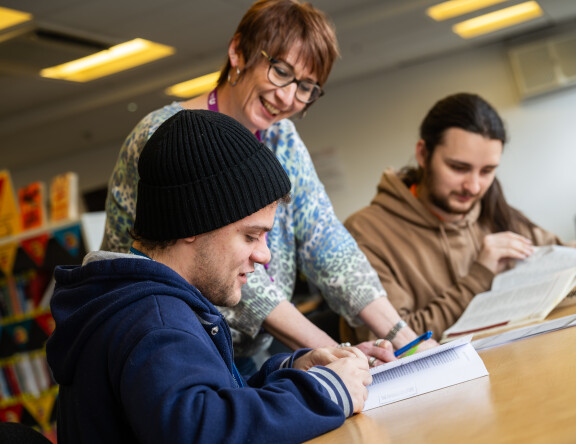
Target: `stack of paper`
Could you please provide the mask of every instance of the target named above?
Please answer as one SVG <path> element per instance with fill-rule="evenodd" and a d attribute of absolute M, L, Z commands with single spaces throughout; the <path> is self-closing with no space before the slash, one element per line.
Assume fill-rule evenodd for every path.
<path fill-rule="evenodd" d="M 529 326 L 515 329 L 502 333 L 475 340 L 471 343 L 477 351 L 497 346 L 511 342 L 549 332 L 576 326 L 576 314 Z"/>
<path fill-rule="evenodd" d="M 364 407 L 364 411 L 422 394 L 488 375 L 483 362 L 470 342 L 471 335 L 422 352 L 381 365 L 372 369 L 373 382 L 368 388 L 368 397 Z"/>

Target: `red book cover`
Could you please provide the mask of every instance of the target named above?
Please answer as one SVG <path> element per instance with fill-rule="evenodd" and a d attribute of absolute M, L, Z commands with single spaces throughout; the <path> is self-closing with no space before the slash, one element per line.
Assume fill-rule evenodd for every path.
<path fill-rule="evenodd" d="M 12 363 L 6 363 L 2 368 L 4 372 L 6 381 L 13 396 L 17 396 L 21 394 L 21 391 L 17 376 L 14 367 Z"/>
<path fill-rule="evenodd" d="M 45 224 L 46 218 L 45 195 L 45 185 L 41 182 L 37 181 L 29 184 L 24 187 L 18 189 L 18 200 L 19 204 L 22 230 L 27 230 L 35 228 L 42 228 Z"/>
<path fill-rule="evenodd" d="M 38 308 L 43 297 L 45 291 L 49 284 L 51 275 L 46 272 L 42 270 L 35 270 L 28 275 L 28 279 L 26 283 L 26 292 L 28 296 L 31 301 L 33 309 Z"/>
<path fill-rule="evenodd" d="M 10 300 L 11 315 L 20 315 L 24 313 L 24 307 L 22 306 L 22 302 L 20 297 L 18 291 L 16 280 L 13 276 L 7 276 L 6 281 L 6 289 L 8 292 Z"/>

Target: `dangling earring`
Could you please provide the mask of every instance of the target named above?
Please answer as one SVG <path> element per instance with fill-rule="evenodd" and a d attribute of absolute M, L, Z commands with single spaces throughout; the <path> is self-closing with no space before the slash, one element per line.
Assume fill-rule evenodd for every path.
<path fill-rule="evenodd" d="M 306 117 L 309 106 L 308 104 L 305 108 L 296 115 L 296 118 L 300 120 L 305 118 Z"/>
<path fill-rule="evenodd" d="M 241 73 L 241 72 L 238 66 L 236 68 L 236 78 L 234 82 L 231 81 L 231 76 L 229 72 L 228 75 L 227 80 L 233 88 L 237 84 L 238 83 Z"/>

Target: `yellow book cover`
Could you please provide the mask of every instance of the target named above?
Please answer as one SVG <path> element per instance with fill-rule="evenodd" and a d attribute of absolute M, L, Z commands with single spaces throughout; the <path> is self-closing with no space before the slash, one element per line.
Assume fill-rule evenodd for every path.
<path fill-rule="evenodd" d="M 46 222 L 45 186 L 43 182 L 36 181 L 18 189 L 18 197 L 22 230 L 28 230 L 45 226 Z"/>
<path fill-rule="evenodd" d="M 50 187 L 50 213 L 51 221 L 54 222 L 69 220 L 76 220 L 78 217 L 78 177 L 76 173 L 68 172 L 56 176 L 52 179 Z"/>
<path fill-rule="evenodd" d="M 21 231 L 20 221 L 16 199 L 10 175 L 8 170 L 2 170 L 0 173 L 0 237 L 13 235 Z"/>

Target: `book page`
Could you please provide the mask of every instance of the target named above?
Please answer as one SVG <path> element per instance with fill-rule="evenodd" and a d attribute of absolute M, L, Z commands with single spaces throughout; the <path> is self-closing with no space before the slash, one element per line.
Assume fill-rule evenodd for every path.
<path fill-rule="evenodd" d="M 576 270 L 568 269 L 551 275 L 547 280 L 531 285 L 519 287 L 510 290 L 490 291 L 476 295 L 457 322 L 444 332 L 444 338 L 458 334 L 465 334 L 491 327 L 513 324 L 544 319 L 549 313 L 566 295 L 569 290 L 574 286 L 576 278 Z"/>
<path fill-rule="evenodd" d="M 535 247 L 535 251 L 529 258 L 517 262 L 514 268 L 505 272 L 501 273 L 494 278 L 491 288 L 491 290 L 497 290 L 510 289 L 521 286 L 525 286 L 543 280 L 545 277 L 568 268 L 576 267 L 576 248 L 554 245 Z"/>
<path fill-rule="evenodd" d="M 368 387 L 368 397 L 364 407 L 364 411 L 453 385 L 484 376 L 488 374 L 483 362 L 470 342 L 472 336 L 468 336 L 414 355 L 396 360 L 371 369 L 374 381 Z"/>

